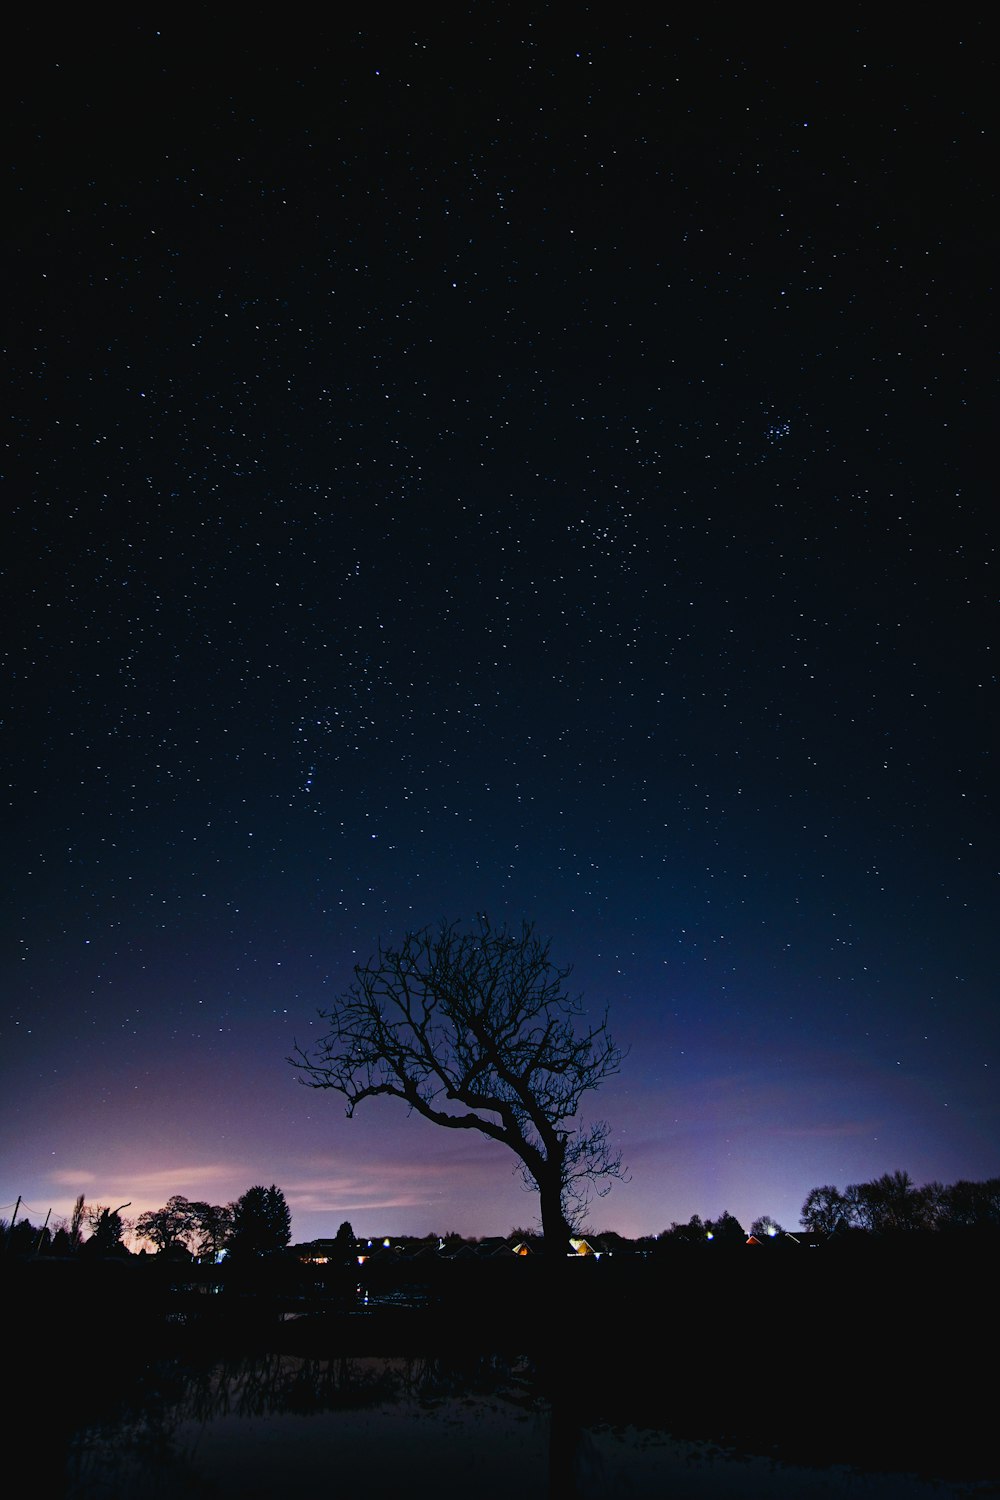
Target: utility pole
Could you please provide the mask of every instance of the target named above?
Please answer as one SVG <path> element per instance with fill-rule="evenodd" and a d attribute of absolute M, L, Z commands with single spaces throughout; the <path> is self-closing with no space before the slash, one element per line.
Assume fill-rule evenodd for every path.
<path fill-rule="evenodd" d="M 51 1206 L 46 1215 L 44 1223 L 39 1233 L 35 1248 L 35 1252 L 36 1258 L 40 1251 L 43 1240 L 52 1211 Z"/>

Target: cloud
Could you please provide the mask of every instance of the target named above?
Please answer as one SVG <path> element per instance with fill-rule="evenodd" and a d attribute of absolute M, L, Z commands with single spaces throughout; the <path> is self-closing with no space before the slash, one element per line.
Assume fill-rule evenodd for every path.
<path fill-rule="evenodd" d="M 130 1201 L 132 1215 L 162 1206 L 169 1197 L 177 1194 L 188 1197 L 207 1197 L 215 1201 L 226 1201 L 237 1196 L 248 1186 L 246 1165 L 241 1163 L 218 1162 L 193 1166 L 183 1165 L 152 1169 L 119 1165 L 111 1171 L 99 1175 L 89 1170 L 61 1168 L 48 1174 L 48 1182 L 75 1195 L 85 1191 L 88 1202 Z"/>
<path fill-rule="evenodd" d="M 464 1171 L 480 1170 L 480 1164 L 473 1161 L 441 1161 L 414 1163 L 387 1162 L 366 1166 L 363 1174 L 332 1170 L 289 1182 L 285 1188 L 286 1197 L 292 1209 L 304 1212 L 339 1212 L 419 1207 L 426 1203 L 428 1196 L 445 1183 L 453 1186 L 456 1177 Z"/>
<path fill-rule="evenodd" d="M 246 1164 L 225 1162 L 189 1166 L 179 1165 L 136 1174 L 138 1185 L 147 1190 L 165 1190 L 168 1194 L 183 1191 L 175 1185 L 181 1182 L 187 1190 L 199 1185 L 228 1182 L 234 1178 L 243 1179 L 246 1175 Z"/>

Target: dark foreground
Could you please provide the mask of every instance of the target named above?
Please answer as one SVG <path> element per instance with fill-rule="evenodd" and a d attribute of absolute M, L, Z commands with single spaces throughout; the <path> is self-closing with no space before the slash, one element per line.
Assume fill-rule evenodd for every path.
<path fill-rule="evenodd" d="M 821 1470 L 840 1464 L 870 1474 L 890 1471 L 948 1483 L 950 1493 L 1000 1493 L 994 1367 L 997 1342 L 996 1264 L 992 1246 L 911 1250 L 869 1246 L 864 1254 L 736 1252 L 709 1259 L 697 1252 L 660 1261 L 515 1261 L 314 1272 L 278 1265 L 209 1272 L 151 1262 L 9 1264 L 2 1269 L 15 1433 L 44 1427 L 44 1494 L 88 1493 L 68 1482 L 84 1431 L 128 1432 L 154 1408 L 218 1417 L 237 1398 L 251 1414 L 367 1411 L 395 1400 L 441 1414 L 440 1401 L 464 1402 L 466 1425 L 474 1425 L 471 1402 L 485 1401 L 484 1412 L 546 1411 L 550 1494 L 573 1495 L 584 1434 L 611 1430 L 655 1434 Z M 412 1472 L 410 1494 L 423 1493 Z"/>

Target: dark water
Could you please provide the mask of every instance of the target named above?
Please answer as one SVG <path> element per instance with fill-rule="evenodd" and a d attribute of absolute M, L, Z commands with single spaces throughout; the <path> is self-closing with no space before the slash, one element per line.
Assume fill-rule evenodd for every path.
<path fill-rule="evenodd" d="M 915 1475 L 866 1473 L 844 1467 L 812 1468 L 746 1454 L 713 1442 L 684 1440 L 658 1428 L 582 1418 L 569 1381 L 558 1395 L 531 1360 L 496 1356 L 413 1358 L 370 1357 L 326 1359 L 274 1353 L 222 1360 L 173 1358 L 154 1361 L 65 1432 L 65 1474 L 50 1491 L 80 1500 L 198 1496 L 222 1500 L 296 1494 L 460 1496 L 465 1500 L 642 1497 L 868 1497 L 872 1500 L 928 1500 L 986 1492 L 981 1488 L 924 1480 Z"/>

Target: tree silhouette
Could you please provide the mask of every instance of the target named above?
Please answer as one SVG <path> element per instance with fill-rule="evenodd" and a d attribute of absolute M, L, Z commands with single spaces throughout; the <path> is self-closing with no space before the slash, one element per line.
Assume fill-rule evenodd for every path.
<path fill-rule="evenodd" d="M 676 1244 L 704 1245 L 707 1240 L 709 1226 L 703 1222 L 699 1215 L 694 1214 L 687 1223 L 672 1222 L 670 1229 L 662 1232 L 657 1238 L 657 1242 Z"/>
<path fill-rule="evenodd" d="M 136 1220 L 135 1231 L 139 1237 L 150 1241 L 161 1255 L 187 1249 L 187 1241 L 195 1226 L 194 1208 L 187 1198 L 181 1195 L 173 1195 L 163 1208 L 142 1213 Z"/>
<path fill-rule="evenodd" d="M 713 1242 L 724 1245 L 744 1245 L 747 1237 L 746 1232 L 736 1218 L 726 1210 L 716 1221 L 707 1221 L 705 1225 L 706 1237 Z"/>
<path fill-rule="evenodd" d="M 88 1211 L 87 1217 L 92 1233 L 82 1248 L 87 1254 L 105 1256 L 127 1253 L 122 1241 L 125 1224 L 119 1211 L 105 1206 L 96 1205 Z"/>
<path fill-rule="evenodd" d="M 345 1263 L 349 1263 L 355 1260 L 357 1252 L 357 1240 L 352 1226 L 349 1221 L 343 1221 L 339 1227 L 334 1242 L 334 1253 L 337 1258 Z"/>
<path fill-rule="evenodd" d="M 473 1129 L 513 1150 L 526 1186 L 537 1188 L 547 1251 L 565 1253 L 572 1226 L 579 1222 L 593 1186 L 602 1196 L 623 1172 L 620 1155 L 612 1151 L 608 1124 L 573 1125 L 583 1097 L 620 1069 L 621 1053 L 608 1033 L 606 1015 L 599 1025 L 578 1025 L 584 1007 L 564 989 L 570 970 L 554 965 L 549 946 L 527 922 L 516 932 L 483 919 L 469 932 L 451 923 L 406 934 L 399 947 L 383 947 L 365 964 L 356 966 L 354 981 L 332 1010 L 319 1012 L 333 1029 L 309 1051 L 299 1049 L 291 1060 L 309 1086 L 334 1089 L 346 1098 L 348 1118 L 363 1100 L 383 1095 L 401 1100 L 428 1120 L 451 1130 Z"/>
<path fill-rule="evenodd" d="M 849 1185 L 845 1191 L 845 1198 L 851 1206 L 853 1221 L 861 1227 L 876 1233 L 882 1233 L 914 1229 L 920 1226 L 923 1205 L 911 1179 L 905 1171 L 898 1170 L 866 1183 Z"/>
<path fill-rule="evenodd" d="M 942 1227 L 974 1229 L 994 1228 L 1000 1225 L 1000 1179 L 995 1178 L 981 1182 L 972 1182 L 962 1179 L 943 1190 L 941 1221 Z"/>
<path fill-rule="evenodd" d="M 800 1221 L 804 1229 L 811 1232 L 830 1234 L 840 1225 L 846 1225 L 851 1222 L 850 1206 L 844 1196 L 835 1186 L 825 1185 L 811 1190 L 804 1201 L 801 1212 Z"/>
<path fill-rule="evenodd" d="M 72 1252 L 78 1251 L 82 1243 L 82 1232 L 85 1216 L 85 1203 L 84 1196 L 81 1192 L 75 1201 L 70 1225 L 69 1234 Z"/>
<path fill-rule="evenodd" d="M 897 1170 L 868 1182 L 849 1185 L 842 1193 L 834 1186 L 813 1187 L 803 1204 L 801 1222 L 806 1229 L 829 1233 L 841 1226 L 876 1234 L 887 1234 L 974 1229 L 985 1230 L 1000 1226 L 1000 1178 L 975 1183 L 961 1180 L 949 1186 L 933 1181 L 917 1188 L 907 1172 Z"/>
<path fill-rule="evenodd" d="M 215 1205 L 202 1201 L 195 1201 L 191 1205 L 196 1254 L 201 1257 L 208 1257 L 215 1260 L 228 1242 L 233 1228 L 233 1210 L 231 1205 Z"/>
<path fill-rule="evenodd" d="M 269 1189 L 259 1185 L 250 1188 L 232 1206 L 232 1230 L 230 1242 L 233 1255 L 251 1256 L 271 1254 L 284 1249 L 291 1239 L 291 1217 L 284 1195 L 273 1183 Z"/>
<path fill-rule="evenodd" d="M 783 1233 L 782 1227 L 772 1216 L 765 1214 L 754 1220 L 750 1228 L 750 1235 L 760 1240 L 775 1237 Z"/>
<path fill-rule="evenodd" d="M 38 1229 L 26 1218 L 9 1225 L 0 1219 L 0 1242 L 5 1252 L 13 1256 L 24 1258 L 47 1252 L 51 1242 L 51 1235 L 46 1225 Z"/>

